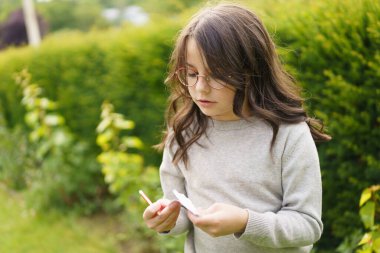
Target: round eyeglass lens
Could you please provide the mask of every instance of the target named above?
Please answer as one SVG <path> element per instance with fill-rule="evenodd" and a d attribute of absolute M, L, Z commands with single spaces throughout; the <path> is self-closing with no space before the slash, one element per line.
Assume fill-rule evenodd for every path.
<path fill-rule="evenodd" d="M 199 76 L 195 71 L 190 69 L 189 69 L 184 68 L 177 70 L 176 74 L 177 74 L 179 80 L 183 85 L 188 86 L 194 86 L 198 82 Z M 221 89 L 225 87 L 225 83 L 222 81 L 218 79 L 216 79 L 211 76 L 200 76 L 206 78 L 207 83 L 211 87 L 215 89 Z"/>
<path fill-rule="evenodd" d="M 195 71 L 186 69 L 180 69 L 177 71 L 177 75 L 179 79 L 179 80 L 183 85 L 188 86 L 193 86 L 196 84 L 198 77 Z"/>

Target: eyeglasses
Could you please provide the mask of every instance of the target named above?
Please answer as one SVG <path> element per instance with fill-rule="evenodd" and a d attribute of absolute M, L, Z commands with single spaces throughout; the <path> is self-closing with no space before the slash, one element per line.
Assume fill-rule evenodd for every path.
<path fill-rule="evenodd" d="M 199 77 L 204 77 L 208 85 L 213 88 L 218 90 L 224 88 L 226 85 L 226 83 L 218 79 L 216 79 L 209 75 L 201 75 L 197 74 L 194 70 L 186 68 L 180 68 L 175 72 L 180 82 L 184 85 L 188 87 L 191 87 L 196 85 L 199 79 Z"/>

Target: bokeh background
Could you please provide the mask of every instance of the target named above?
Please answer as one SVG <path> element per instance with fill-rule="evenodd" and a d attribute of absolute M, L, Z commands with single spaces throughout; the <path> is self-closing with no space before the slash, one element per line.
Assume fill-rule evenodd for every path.
<path fill-rule="evenodd" d="M 183 237 L 163 238 L 145 228 L 141 216 L 145 204 L 137 194 L 141 188 L 154 200 L 161 196 L 157 171 L 162 156 L 151 147 L 160 141 L 168 92 L 164 84 L 168 62 L 175 38 L 181 28 L 198 9 L 219 1 L 187 0 L 33 0 L 42 43 L 30 47 L 25 26 L 22 0 L 0 0 L 0 247 L 0 252 L 8 253 L 63 252 L 182 252 Z M 302 88 L 306 107 L 310 114 L 324 121 L 328 132 L 334 138 L 330 142 L 317 145 L 320 157 L 323 183 L 323 219 L 325 226 L 322 238 L 315 246 L 313 252 L 380 252 L 380 206 L 379 202 L 380 164 L 380 2 L 376 0 L 265 0 L 245 1 L 232 1 L 247 6 L 260 16 L 273 38 L 287 70 L 295 77 Z"/>

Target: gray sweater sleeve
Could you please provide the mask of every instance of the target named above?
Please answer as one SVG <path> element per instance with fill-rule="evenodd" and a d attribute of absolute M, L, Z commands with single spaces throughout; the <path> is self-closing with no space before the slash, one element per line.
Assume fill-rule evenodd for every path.
<path fill-rule="evenodd" d="M 171 200 L 176 199 L 172 191 L 174 188 L 179 192 L 187 194 L 186 193 L 184 181 L 185 180 L 179 168 L 172 164 L 172 156 L 168 148 L 166 147 L 163 154 L 163 159 L 160 168 L 160 172 L 161 186 L 164 194 L 164 198 Z M 163 234 L 168 235 L 176 235 L 181 234 L 188 231 L 191 224 L 187 217 L 186 212 L 182 207 L 181 211 L 176 223 L 176 226 L 169 232 Z"/>
<path fill-rule="evenodd" d="M 283 200 L 281 209 L 276 212 L 271 212 L 259 213 L 248 209 L 249 216 L 247 225 L 243 234 L 234 234 L 240 240 L 247 240 L 257 245 L 272 248 L 298 247 L 302 246 L 311 245 L 319 239 L 322 233 L 323 225 L 321 219 L 321 207 L 322 197 L 321 178 L 319 162 L 317 151 L 309 129 L 307 125 L 304 124 L 292 129 L 289 133 L 283 152 L 281 161 L 282 177 Z"/>

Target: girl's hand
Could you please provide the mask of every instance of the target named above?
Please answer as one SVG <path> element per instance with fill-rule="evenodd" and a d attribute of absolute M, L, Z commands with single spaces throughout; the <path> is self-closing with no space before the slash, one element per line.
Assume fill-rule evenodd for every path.
<path fill-rule="evenodd" d="M 216 237 L 236 233 L 243 233 L 245 229 L 248 219 L 248 211 L 238 207 L 231 205 L 219 203 L 214 203 L 210 208 L 203 210 L 199 210 L 201 215 L 196 216 L 189 212 L 188 211 L 188 216 L 195 226 L 196 226 L 210 235 Z"/>
<path fill-rule="evenodd" d="M 165 199 L 161 199 L 146 208 L 143 214 L 143 218 L 146 224 L 149 228 L 154 230 L 158 232 L 163 232 L 170 231 L 175 225 L 180 212 L 181 204 L 177 201 L 172 201 Z"/>

